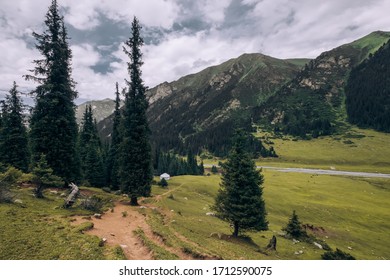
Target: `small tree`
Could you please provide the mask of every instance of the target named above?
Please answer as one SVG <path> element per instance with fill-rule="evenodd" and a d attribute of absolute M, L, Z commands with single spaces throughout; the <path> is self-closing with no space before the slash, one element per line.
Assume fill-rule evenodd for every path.
<path fill-rule="evenodd" d="M 235 134 L 233 146 L 226 163 L 222 165 L 223 170 L 221 187 L 215 201 L 214 209 L 218 217 L 231 223 L 234 228 L 233 236 L 238 236 L 240 231 L 249 230 L 254 230 L 259 231 L 268 229 L 268 222 L 266 219 L 265 203 L 262 197 L 263 189 L 262 185 L 264 181 L 262 174 L 256 168 L 255 162 L 252 160 L 252 156 L 247 151 L 247 136 L 243 130 L 237 130 Z"/>
<path fill-rule="evenodd" d="M 53 170 L 48 164 L 46 160 L 46 157 L 42 154 L 39 160 L 36 164 L 32 171 L 33 177 L 33 182 L 36 186 L 34 193 L 37 198 L 43 198 L 43 189 L 49 186 L 54 186 L 58 187 L 63 185 L 63 182 L 60 177 L 53 175 Z"/>
<path fill-rule="evenodd" d="M 290 219 L 287 225 L 283 230 L 286 231 L 287 234 L 294 238 L 299 238 L 306 237 L 307 235 L 306 231 L 303 228 L 300 222 L 295 210 L 294 210 Z"/>
<path fill-rule="evenodd" d="M 211 171 L 213 174 L 217 174 L 218 172 L 218 170 L 216 166 L 214 165 L 212 165 L 211 170 Z"/>
<path fill-rule="evenodd" d="M 164 178 L 162 178 L 160 182 L 160 186 L 165 188 L 166 187 L 168 186 L 168 183 L 166 179 Z"/>

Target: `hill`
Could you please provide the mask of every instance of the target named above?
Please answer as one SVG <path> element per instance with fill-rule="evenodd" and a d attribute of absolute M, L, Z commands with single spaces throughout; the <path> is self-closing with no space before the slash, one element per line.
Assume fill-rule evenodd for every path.
<path fill-rule="evenodd" d="M 308 63 L 301 72 L 297 74 L 295 78 L 281 88 L 263 104 L 257 107 L 254 111 L 255 121 L 272 128 L 276 131 L 303 137 L 304 138 L 309 135 L 315 137 L 331 134 L 346 122 L 345 97 L 344 88 L 350 72 L 355 67 L 359 65 L 369 56 L 377 51 L 390 37 L 390 33 L 377 31 L 370 34 L 360 39 L 348 44 L 343 45 L 332 50 L 323 53 L 318 57 Z"/>

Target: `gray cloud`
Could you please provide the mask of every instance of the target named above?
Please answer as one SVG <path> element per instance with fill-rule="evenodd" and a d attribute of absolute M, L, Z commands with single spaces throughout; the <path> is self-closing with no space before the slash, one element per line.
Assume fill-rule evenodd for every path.
<path fill-rule="evenodd" d="M 146 1 L 128 0 L 86 0 L 80 1 L 60 0 L 61 9 L 64 14 L 70 36 L 73 53 L 73 75 L 78 84 L 77 88 L 81 98 L 98 99 L 114 96 L 115 82 L 124 85 L 124 80 L 127 76 L 126 63 L 128 58 L 123 54 L 121 45 L 130 36 L 130 24 L 134 14 L 139 18 L 143 26 L 142 34 L 145 40 L 143 76 L 147 86 L 153 86 L 161 82 L 175 80 L 184 75 L 196 72 L 244 53 L 259 52 L 280 58 L 297 57 L 314 57 L 325 51 L 347 42 L 354 40 L 376 30 L 390 30 L 390 19 L 387 14 L 390 9 L 390 2 L 386 0 L 334 0 L 324 1 L 302 0 L 197 0 L 150 0 Z M 24 1 L 20 0 L 5 0 L 0 7 L 0 48 L 7 51 L 0 52 L 0 89 L 8 91 L 14 80 L 20 85 L 20 89 L 26 91 L 36 86 L 21 77 L 34 67 L 31 62 L 39 57 L 39 53 L 33 48 L 35 41 L 31 35 L 32 31 L 42 32 L 44 17 L 51 0 Z"/>

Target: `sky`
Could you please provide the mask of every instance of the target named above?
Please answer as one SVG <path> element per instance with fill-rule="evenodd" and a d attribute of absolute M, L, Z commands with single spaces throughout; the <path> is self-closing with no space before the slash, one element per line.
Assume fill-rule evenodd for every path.
<path fill-rule="evenodd" d="M 141 33 L 146 43 L 142 48 L 144 64 L 142 68 L 145 85 L 151 88 L 165 81 L 170 82 L 186 75 L 198 72 L 209 66 L 216 65 L 245 53 L 261 53 L 278 58 L 314 58 L 323 52 L 357 39 L 377 30 L 390 31 L 390 0 L 195 0 L 58 0 L 61 13 L 64 17 L 68 30 L 72 52 L 73 78 L 77 83 L 76 88 L 79 94 L 79 100 L 96 100 L 114 97 L 116 81 L 123 88 L 128 77 L 126 64 L 129 60 L 122 50 L 123 43 L 131 36 L 131 22 L 135 15 L 143 26 Z M 20 92 L 28 92 L 37 86 L 31 81 L 27 81 L 22 77 L 34 68 L 33 60 L 42 58 L 34 46 L 35 42 L 31 32 L 41 33 L 45 28 L 44 19 L 52 0 L 0 0 L 0 96 L 9 91 L 14 80 L 18 84 Z"/>

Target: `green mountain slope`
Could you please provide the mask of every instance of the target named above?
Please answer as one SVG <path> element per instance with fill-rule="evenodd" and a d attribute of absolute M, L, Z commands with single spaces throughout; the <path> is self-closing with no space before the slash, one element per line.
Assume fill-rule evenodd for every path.
<path fill-rule="evenodd" d="M 150 104 L 148 115 L 152 137 L 155 146 L 165 151 L 173 149 L 177 152 L 185 152 L 189 147 L 195 151 L 204 148 L 217 154 L 224 155 L 229 145 L 228 140 L 235 122 L 247 122 L 250 118 L 251 111 L 255 106 L 263 104 L 274 92 L 298 73 L 301 68 L 302 63 L 309 60 L 302 59 L 292 61 L 282 60 L 259 54 L 244 54 L 238 58 L 230 60 L 220 65 L 208 68 L 196 74 L 189 75 L 171 83 L 166 82 L 148 91 L 147 96 Z M 99 123 L 99 131 L 103 138 L 110 135 L 112 127 L 112 121 L 110 117 Z"/>
<path fill-rule="evenodd" d="M 251 110 L 254 106 L 262 104 L 281 86 L 297 74 L 301 66 L 286 61 L 259 54 L 244 54 L 238 58 L 230 60 L 218 66 L 208 68 L 197 74 L 186 76 L 173 83 L 165 83 L 153 89 L 149 92 L 150 107 L 148 113 L 153 138 L 157 146 L 165 150 L 174 149 L 186 149 L 190 147 L 195 150 L 205 148 L 217 154 L 224 154 L 227 146 L 226 139 L 230 134 L 235 122 L 244 122 L 249 119 Z"/>
<path fill-rule="evenodd" d="M 310 135 L 315 137 L 330 134 L 346 120 L 345 101 L 344 88 L 351 69 L 359 64 L 372 53 L 378 50 L 390 37 L 390 33 L 382 32 L 375 32 L 358 40 L 323 53 L 318 57 L 310 62 L 294 79 L 277 91 L 275 95 L 270 98 L 263 104 L 255 108 L 254 112 L 255 120 L 265 125 L 272 127 L 274 130 L 303 137 Z"/>

